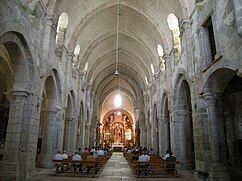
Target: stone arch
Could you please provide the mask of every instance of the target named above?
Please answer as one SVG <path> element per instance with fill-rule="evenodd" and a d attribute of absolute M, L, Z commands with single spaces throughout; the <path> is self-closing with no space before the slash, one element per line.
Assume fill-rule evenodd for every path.
<path fill-rule="evenodd" d="M 203 118 L 201 121 L 207 122 L 209 126 L 207 130 L 210 134 L 203 137 L 208 140 L 210 147 L 210 159 L 213 163 L 217 165 L 217 168 L 223 169 L 226 175 L 226 166 L 230 164 L 230 168 L 235 173 L 231 176 L 231 180 L 238 180 L 238 170 L 241 169 L 241 157 L 242 153 L 241 149 L 242 145 L 241 128 L 240 119 L 242 115 L 241 113 L 242 103 L 241 105 L 242 93 L 242 78 L 237 75 L 235 71 L 227 68 L 221 68 L 214 71 L 209 77 L 204 85 L 203 90 L 200 94 L 202 98 L 205 103 L 207 117 Z M 203 129 L 207 129 L 204 126 Z M 211 165 L 210 167 L 215 166 Z"/>
<path fill-rule="evenodd" d="M 190 87 L 187 81 L 183 75 L 179 75 L 178 79 L 175 86 L 176 90 L 175 92 L 176 98 L 174 101 L 174 109 L 172 115 L 172 121 L 171 125 L 172 129 L 171 131 L 172 135 L 171 144 L 171 148 L 175 153 L 176 157 L 180 160 L 181 160 L 181 168 L 186 169 L 193 169 L 195 165 L 194 150 L 193 128 L 192 112 L 191 99 Z"/>
<path fill-rule="evenodd" d="M 134 130 L 135 132 L 134 125 L 134 121 L 132 118 L 132 117 L 129 112 L 123 109 L 113 109 L 106 113 L 103 117 L 103 123 L 100 131 L 102 136 L 101 139 L 101 144 L 103 144 L 106 142 L 103 140 L 107 140 L 106 144 L 107 143 L 109 143 L 109 145 L 118 144 L 122 143 L 126 145 L 134 144 L 135 140 L 135 135 Z M 120 128 L 120 134 L 118 137 L 115 133 L 116 128 Z M 121 141 L 122 142 L 117 142 L 120 141 L 118 138 L 121 138 Z M 129 131 L 130 129 L 130 133 L 129 135 Z"/>
<path fill-rule="evenodd" d="M 162 96 L 161 105 L 161 112 L 160 129 L 160 144 L 159 142 L 160 148 L 160 154 L 163 155 L 165 154 L 166 150 L 171 150 L 171 130 L 170 126 L 171 122 L 170 117 L 170 112 L 168 104 L 168 98 L 167 93 L 164 92 Z"/>
<path fill-rule="evenodd" d="M 2 169 L 1 178 L 4 178 L 6 173 L 8 178 L 16 179 L 29 177 L 34 168 L 29 169 L 26 164 L 28 159 L 28 164 L 33 164 L 35 160 L 35 155 L 30 152 L 35 152 L 34 145 L 37 143 L 32 141 L 33 134 L 29 128 L 34 124 L 33 121 L 32 113 L 37 113 L 36 108 L 38 100 L 35 103 L 36 95 L 36 88 L 34 83 L 36 79 L 36 75 L 34 67 L 34 60 L 27 42 L 25 38 L 20 32 L 8 31 L 0 36 L 0 65 L 1 83 L 0 87 L 1 105 L 4 105 L 3 117 L 1 121 L 4 120 L 4 125 L 1 129 L 3 133 L 4 145 L 4 149 L 2 157 L 2 164 L 6 166 Z M 14 168 L 14 172 L 9 170 L 4 170 L 9 167 Z M 36 136 L 36 132 L 33 136 Z"/>
<path fill-rule="evenodd" d="M 43 83 L 42 92 L 42 98 L 40 114 L 39 132 L 38 139 L 37 150 L 40 149 L 38 155 L 37 166 L 39 167 L 50 168 L 52 165 L 51 161 L 54 155 L 58 150 L 62 150 L 63 144 L 63 129 L 64 125 L 63 118 L 64 113 L 61 107 L 61 91 L 60 82 L 57 70 L 53 69 L 49 74 L 47 74 L 45 79 Z"/>

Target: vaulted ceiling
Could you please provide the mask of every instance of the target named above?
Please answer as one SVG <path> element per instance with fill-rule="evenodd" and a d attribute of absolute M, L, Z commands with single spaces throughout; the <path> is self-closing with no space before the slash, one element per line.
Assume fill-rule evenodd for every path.
<path fill-rule="evenodd" d="M 151 69 L 151 63 L 154 67 L 155 73 L 159 72 L 160 67 L 159 56 L 157 50 L 157 45 L 161 44 L 165 53 L 169 53 L 172 48 L 172 35 L 167 23 L 167 18 L 170 13 L 174 14 L 179 18 L 186 17 L 189 10 L 187 4 L 187 0 L 70 0 L 60 0 L 54 4 L 53 9 L 55 15 L 59 16 L 65 11 L 68 15 L 69 19 L 66 31 L 65 44 L 69 51 L 74 51 L 75 45 L 80 45 L 80 69 L 83 70 L 88 61 L 88 68 L 86 72 L 86 81 L 92 85 L 94 93 L 102 101 L 113 91 L 120 89 L 128 95 L 133 102 L 142 96 L 148 87 L 144 77 L 147 77 L 149 83 L 152 83 L 154 78 Z M 115 75 L 116 67 L 116 60 L 117 30 L 118 28 L 118 66 L 119 76 Z M 119 11 L 119 21 L 117 29 L 117 11 Z"/>

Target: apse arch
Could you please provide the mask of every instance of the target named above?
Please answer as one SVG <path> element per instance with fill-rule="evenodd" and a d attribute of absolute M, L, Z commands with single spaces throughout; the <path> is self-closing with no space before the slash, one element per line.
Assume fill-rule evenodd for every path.
<path fill-rule="evenodd" d="M 130 114 L 130 113 L 123 109 L 113 109 L 109 111 L 101 118 L 101 122 L 102 124 L 100 130 L 102 135 L 100 141 L 101 144 L 115 145 L 119 144 L 126 145 L 134 144 L 135 142 L 135 122 Z"/>

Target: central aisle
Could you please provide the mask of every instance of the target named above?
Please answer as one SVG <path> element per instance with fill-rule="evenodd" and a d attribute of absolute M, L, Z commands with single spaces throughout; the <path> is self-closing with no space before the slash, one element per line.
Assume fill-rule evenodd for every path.
<path fill-rule="evenodd" d="M 134 180 L 135 178 L 127 161 L 123 155 L 123 153 L 121 152 L 113 152 L 113 154 L 106 164 L 104 168 L 100 173 L 100 174 L 99 178 L 103 178 L 103 180 L 111 180 L 119 181 L 120 180 Z"/>

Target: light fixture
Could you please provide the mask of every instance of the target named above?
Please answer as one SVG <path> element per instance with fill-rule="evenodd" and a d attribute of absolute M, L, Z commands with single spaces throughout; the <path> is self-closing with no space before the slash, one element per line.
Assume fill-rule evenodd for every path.
<path fill-rule="evenodd" d="M 118 53 L 119 39 L 119 33 L 118 35 L 119 28 L 118 30 L 119 26 L 119 3 L 118 1 L 117 10 L 117 19 L 116 34 L 116 53 L 115 51 L 116 55 L 115 59 L 116 61 L 115 62 L 116 68 L 115 66 L 116 70 L 114 74 L 117 75 L 119 75 L 118 68 Z"/>
<path fill-rule="evenodd" d="M 116 62 L 115 61 L 116 65 L 116 70 L 114 74 L 115 75 L 119 77 L 117 77 L 118 79 L 118 93 L 115 97 L 114 102 L 114 106 L 118 108 L 119 107 L 122 105 L 122 99 L 120 93 L 120 82 L 118 68 L 118 55 L 119 39 L 119 21 L 120 11 L 119 2 L 118 0 L 117 9 L 117 19 L 116 34 L 116 60 L 115 58 Z"/>

